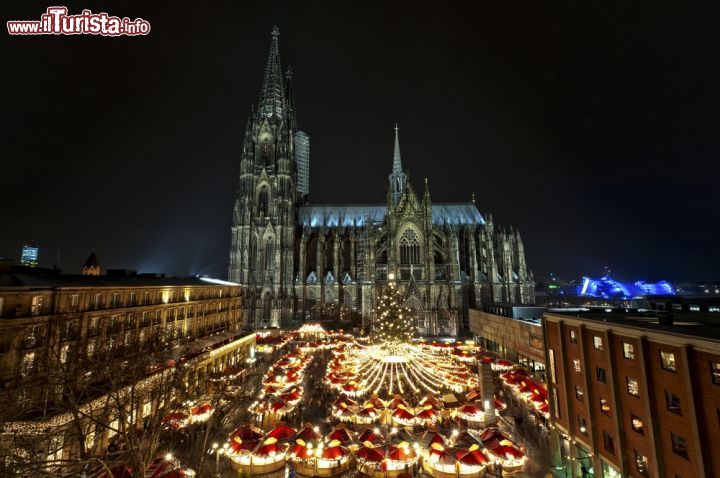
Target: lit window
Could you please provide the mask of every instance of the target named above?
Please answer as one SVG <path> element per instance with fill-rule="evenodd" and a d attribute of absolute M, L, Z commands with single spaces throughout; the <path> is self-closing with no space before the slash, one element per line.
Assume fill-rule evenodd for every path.
<path fill-rule="evenodd" d="M 583 401 L 584 399 L 584 392 L 581 386 L 576 385 L 575 387 L 575 391 L 576 399 L 579 401 Z"/>
<path fill-rule="evenodd" d="M 27 378 L 33 373 L 35 362 L 35 352 L 28 352 L 23 355 L 21 369 L 21 374 L 23 378 Z"/>
<path fill-rule="evenodd" d="M 577 343 L 577 336 L 576 331 L 571 329 L 569 333 L 570 337 L 570 342 L 573 343 Z"/>
<path fill-rule="evenodd" d="M 34 296 L 32 299 L 31 310 L 31 314 L 34 315 L 39 315 L 42 311 L 43 297 L 41 296 Z"/>
<path fill-rule="evenodd" d="M 108 433 L 108 437 L 112 437 L 117 434 L 120 430 L 119 429 L 119 420 L 117 419 L 111 422 L 109 426 Z"/>
<path fill-rule="evenodd" d="M 627 377 L 627 392 L 631 395 L 637 397 L 639 397 L 640 394 L 639 389 L 639 385 L 637 380 L 633 378 Z"/>
<path fill-rule="evenodd" d="M 635 451 L 635 458 L 636 470 L 641 474 L 648 477 L 648 461 L 647 457 Z"/>
<path fill-rule="evenodd" d="M 720 362 L 710 362 L 712 378 L 712 382 L 715 384 L 720 385 Z"/>
<path fill-rule="evenodd" d="M 676 372 L 676 368 L 675 355 L 671 352 L 661 351 L 661 365 L 663 369 L 669 371 Z"/>
<path fill-rule="evenodd" d="M 716 313 L 720 312 L 720 306 L 709 306 L 708 311 L 712 313 Z"/>
<path fill-rule="evenodd" d="M 582 369 L 581 368 L 581 364 L 579 359 L 572 359 L 573 366 L 573 370 L 578 373 L 581 373 Z"/>
<path fill-rule="evenodd" d="M 603 341 L 602 337 L 598 336 L 593 336 L 593 346 L 595 350 L 602 351 L 603 349 Z"/>
<path fill-rule="evenodd" d="M 555 360 L 554 351 L 553 349 L 548 349 L 549 362 L 549 366 L 550 376 L 553 383 L 557 383 L 555 364 Z"/>
<path fill-rule="evenodd" d="M 671 432 L 672 449 L 674 453 L 679 455 L 688 460 L 688 451 L 686 439 L 682 437 Z"/>
<path fill-rule="evenodd" d="M 68 356 L 69 349 L 69 345 L 65 344 L 67 345 L 62 346 L 60 351 L 60 355 L 59 359 L 61 364 L 65 364 L 67 360 Z"/>
<path fill-rule="evenodd" d="M 600 409 L 603 414 L 610 416 L 611 412 L 611 408 L 610 403 L 607 399 L 601 398 L 600 399 Z"/>
<path fill-rule="evenodd" d="M 624 358 L 628 359 L 633 360 L 635 359 L 634 346 L 633 344 L 626 342 L 622 342 L 623 348 L 623 354 Z"/>
<path fill-rule="evenodd" d="M 606 372 L 604 368 L 600 367 L 596 367 L 596 373 L 597 381 L 603 383 L 607 383 L 606 380 Z"/>
<path fill-rule="evenodd" d="M 665 392 L 666 403 L 668 411 L 681 415 L 682 413 L 681 407 L 680 400 L 679 396 L 667 390 Z"/>
<path fill-rule="evenodd" d="M 639 417 L 635 415 L 632 414 L 630 415 L 631 419 L 631 426 L 632 430 L 642 435 L 644 435 L 644 427 L 643 420 Z"/>
<path fill-rule="evenodd" d="M 554 386 L 553 386 L 552 390 L 553 394 L 553 401 L 555 417 L 556 419 L 560 419 L 561 417 L 560 411 L 559 396 L 558 388 Z M 720 410 L 718 411 L 719 417 L 720 420 Z"/>
<path fill-rule="evenodd" d="M 583 434 L 587 435 L 587 425 L 586 421 L 583 417 L 579 416 L 578 417 L 578 430 Z"/>
<path fill-rule="evenodd" d="M 690 311 L 693 312 L 699 312 L 700 310 L 700 306 L 698 305 L 690 305 L 689 308 Z"/>

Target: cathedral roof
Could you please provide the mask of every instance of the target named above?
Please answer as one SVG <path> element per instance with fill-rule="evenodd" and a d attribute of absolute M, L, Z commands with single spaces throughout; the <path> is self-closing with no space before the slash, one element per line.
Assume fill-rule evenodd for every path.
<path fill-rule="evenodd" d="M 383 221 L 387 211 L 387 206 L 383 204 L 376 204 L 374 205 L 321 205 L 301 206 L 299 209 L 298 219 L 299 225 L 307 227 L 350 227 L 354 226 L 361 227 L 367 224 L 379 223 Z"/>
<path fill-rule="evenodd" d="M 361 227 L 365 225 L 382 222 L 387 212 L 387 206 L 383 204 L 373 205 L 318 205 L 300 206 L 298 217 L 299 225 L 306 227 L 350 227 L 354 226 Z M 485 221 L 474 204 L 470 203 L 453 204 L 449 203 L 434 203 L 432 207 L 432 221 L 434 225 L 484 225 Z"/>

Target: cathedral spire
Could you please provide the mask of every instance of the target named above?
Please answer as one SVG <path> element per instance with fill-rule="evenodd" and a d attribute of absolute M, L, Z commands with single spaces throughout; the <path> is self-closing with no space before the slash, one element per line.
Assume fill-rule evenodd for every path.
<path fill-rule="evenodd" d="M 286 70 L 285 76 L 286 80 L 286 101 L 288 112 L 288 116 L 291 130 L 295 130 L 297 127 L 297 120 L 295 108 L 293 87 L 292 86 L 292 78 L 293 74 L 292 67 L 288 66 Z"/>
<path fill-rule="evenodd" d="M 395 135 L 394 151 L 393 160 L 393 173 L 403 172 L 402 168 L 399 141 L 399 129 L 397 123 L 395 123 L 395 129 L 394 127 Z"/>
<path fill-rule="evenodd" d="M 394 130 L 395 130 L 395 139 L 393 161 L 393 168 L 391 174 L 389 175 L 390 191 L 392 202 L 392 204 L 397 204 L 405 188 L 406 179 L 406 175 L 403 171 L 401 161 L 399 142 L 399 129 L 396 122 Z"/>
<path fill-rule="evenodd" d="M 278 42 L 279 30 L 277 26 L 273 26 L 271 45 L 266 66 L 264 78 L 258 108 L 258 112 L 264 116 L 282 115 L 285 107 L 285 96 L 279 50 Z"/>

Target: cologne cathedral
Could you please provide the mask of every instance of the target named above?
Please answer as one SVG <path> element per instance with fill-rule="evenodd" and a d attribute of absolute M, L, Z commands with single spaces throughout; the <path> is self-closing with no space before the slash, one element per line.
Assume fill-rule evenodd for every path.
<path fill-rule="evenodd" d="M 250 327 L 274 327 L 314 318 L 324 309 L 360 318 L 365 329 L 372 327 L 379 294 L 390 277 L 396 279 L 406 306 L 411 310 L 418 334 L 426 336 L 457 336 L 466 325 L 468 308 L 480 308 L 489 302 L 534 303 L 534 281 L 526 266 L 523 243 L 518 231 L 496 228 L 490 215 L 482 216 L 473 201 L 462 203 L 433 203 L 427 178 L 420 193 L 416 192 L 402 167 L 398 130 L 395 126 L 394 148 L 385 202 L 369 205 L 336 204 L 314 205 L 309 201 L 309 136 L 297 128 L 291 71 L 283 71 L 279 56 L 278 29 L 274 27 L 259 102 L 247 122 L 240 163 L 239 183 L 233 212 L 229 280 L 241 284 L 245 292 Z"/>

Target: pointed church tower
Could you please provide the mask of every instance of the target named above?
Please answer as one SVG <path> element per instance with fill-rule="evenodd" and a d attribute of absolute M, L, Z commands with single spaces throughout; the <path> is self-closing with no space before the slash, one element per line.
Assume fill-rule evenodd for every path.
<path fill-rule="evenodd" d="M 406 176 L 402 168 L 399 141 L 399 129 L 396 123 L 395 128 L 395 141 L 393 159 L 393 168 L 391 173 L 389 176 L 389 195 L 392 205 L 397 205 L 405 188 Z"/>
<path fill-rule="evenodd" d="M 94 250 L 93 250 L 84 264 L 81 270 L 81 274 L 91 276 L 97 276 L 101 275 L 101 268 L 99 262 L 97 258 Z"/>
<path fill-rule="evenodd" d="M 280 311 L 288 311 L 292 295 L 293 256 L 297 209 L 300 196 L 297 190 L 297 168 L 294 157 L 296 125 L 294 104 L 286 89 L 292 76 L 291 72 L 284 78 L 279 52 L 279 29 L 275 26 L 272 31 L 270 47 L 257 109 L 252 112 L 247 124 L 240 162 L 240 171 L 231 231 L 232 235 L 228 276 L 230 281 L 241 283 L 245 292 L 250 327 L 279 326 L 285 318 Z"/>

